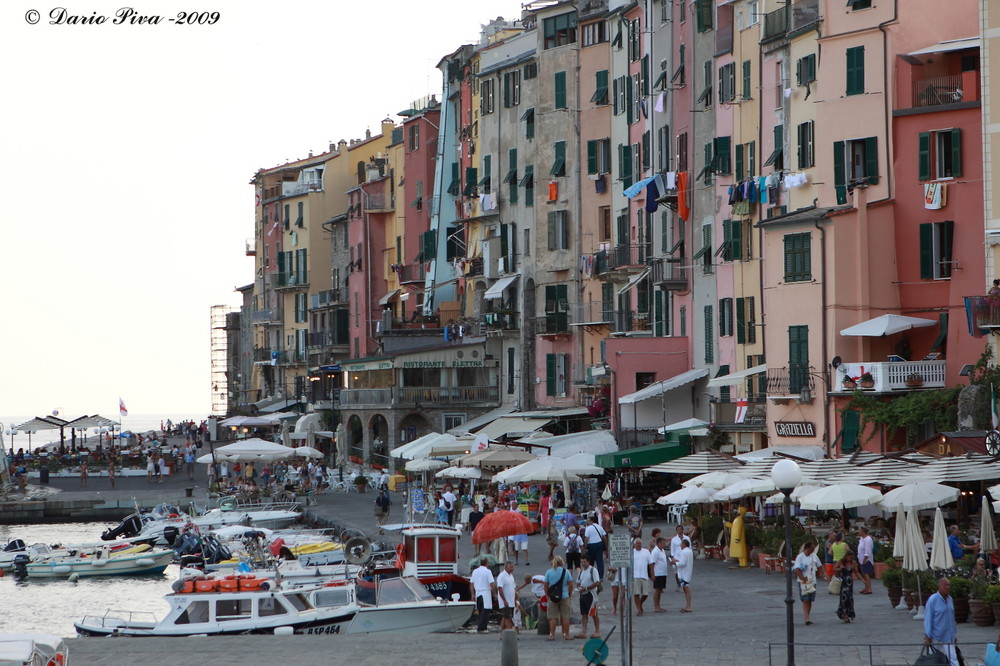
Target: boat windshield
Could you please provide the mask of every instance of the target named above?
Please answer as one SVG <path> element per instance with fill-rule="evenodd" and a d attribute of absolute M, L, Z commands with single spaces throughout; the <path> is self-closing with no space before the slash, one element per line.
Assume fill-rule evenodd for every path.
<path fill-rule="evenodd" d="M 383 605 L 430 600 L 434 598 L 414 577 L 401 577 L 379 580 L 378 595 L 378 605 Z"/>
<path fill-rule="evenodd" d="M 209 603 L 205 600 L 191 601 L 191 603 L 178 617 L 175 621 L 175 624 L 186 624 L 203 623 L 209 621 Z"/>
<path fill-rule="evenodd" d="M 337 607 L 346 605 L 351 602 L 351 595 L 350 590 L 346 587 L 334 588 L 324 589 L 315 593 L 313 598 L 314 604 L 318 607 Z"/>

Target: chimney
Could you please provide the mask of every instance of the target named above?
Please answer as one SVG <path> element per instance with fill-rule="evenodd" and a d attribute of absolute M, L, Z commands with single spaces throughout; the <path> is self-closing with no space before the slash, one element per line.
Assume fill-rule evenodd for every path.
<path fill-rule="evenodd" d="M 390 136 L 395 128 L 395 124 L 390 118 L 386 118 L 381 121 L 381 133 L 383 137 Z"/>
<path fill-rule="evenodd" d="M 365 134 L 365 140 L 367 140 L 371 139 L 371 133 L 370 129 L 366 129 Z"/>

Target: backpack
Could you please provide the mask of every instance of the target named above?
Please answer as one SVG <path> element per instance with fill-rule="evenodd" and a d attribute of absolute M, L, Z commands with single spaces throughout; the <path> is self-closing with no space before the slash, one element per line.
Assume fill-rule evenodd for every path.
<path fill-rule="evenodd" d="M 450 512 L 454 510 L 454 504 L 450 501 L 446 499 L 445 500 L 445 510 Z"/>
<path fill-rule="evenodd" d="M 568 536 L 569 542 L 566 549 L 566 552 L 575 554 L 580 552 L 579 538 L 576 534 L 572 534 Z"/>
<path fill-rule="evenodd" d="M 566 575 L 566 571 L 564 568 L 560 577 L 557 583 L 549 586 L 548 601 L 556 603 L 560 602 L 563 598 L 563 582 Z"/>

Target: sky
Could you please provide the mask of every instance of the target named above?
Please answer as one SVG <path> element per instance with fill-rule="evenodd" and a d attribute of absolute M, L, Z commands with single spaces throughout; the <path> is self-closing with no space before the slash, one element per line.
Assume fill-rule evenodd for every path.
<path fill-rule="evenodd" d="M 245 242 L 253 237 L 254 193 L 248 182 L 256 171 L 327 150 L 330 143 L 378 133 L 383 117 L 393 118 L 413 100 L 441 92 L 440 59 L 464 44 L 478 42 L 480 26 L 495 17 L 520 18 L 519 0 L 459 0 L 358 2 L 225 0 L 209 3 L 148 1 L 134 6 L 138 16 L 163 16 L 161 23 L 113 23 L 116 12 L 128 3 L 92 0 L 64 6 L 77 23 L 50 24 L 61 5 L 15 0 L 0 7 L 0 42 L 4 99 L 0 112 L 0 173 L 6 195 L 0 237 L 0 347 L 3 351 L 0 416 L 59 413 L 67 418 L 96 413 L 115 416 L 120 396 L 131 413 L 210 412 L 209 319 L 211 305 L 239 305 L 235 288 L 253 281 L 253 259 L 245 256 Z M 167 20 L 191 10 L 219 13 L 213 24 L 181 24 Z M 103 24 L 82 22 L 105 15 Z"/>

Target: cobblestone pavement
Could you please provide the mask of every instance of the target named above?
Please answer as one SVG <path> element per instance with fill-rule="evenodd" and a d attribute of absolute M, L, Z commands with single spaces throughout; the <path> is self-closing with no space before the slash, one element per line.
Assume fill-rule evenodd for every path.
<path fill-rule="evenodd" d="M 648 600 L 644 617 L 634 617 L 631 663 L 647 665 L 686 663 L 711 664 L 786 664 L 783 642 L 786 636 L 784 576 L 754 569 L 738 570 L 721 561 L 699 561 L 695 562 L 693 614 L 681 613 L 682 595 L 669 588 L 664 594 L 665 614 L 653 614 Z M 299 637 L 256 636 L 177 639 L 71 639 L 72 664 L 112 665 L 140 661 L 151 666 L 185 663 L 240 664 L 286 664 L 293 655 L 295 664 L 344 663 L 384 666 L 396 659 L 412 664 L 456 663 L 469 666 L 501 663 L 499 634 L 484 635 L 450 634 L 393 637 L 382 633 L 367 636 Z M 796 661 L 801 664 L 912 664 L 919 654 L 923 626 L 905 612 L 892 610 L 882 584 L 875 580 L 873 596 L 855 595 L 857 621 L 844 625 L 834 615 L 837 601 L 822 593 L 814 605 L 812 626 L 804 626 L 797 596 L 795 606 Z M 395 545 L 399 537 L 390 532 L 379 537 L 373 514 L 374 492 L 321 494 L 307 509 L 309 516 L 361 531 Z M 518 644 L 520 665 L 587 664 L 581 653 L 584 640 L 548 642 L 534 631 L 521 634 Z M 181 495 L 190 481 L 174 478 L 152 487 L 142 478 L 129 480 L 128 487 L 112 491 L 101 487 L 102 496 Z M 970 664 L 982 659 L 987 641 L 997 640 L 997 629 L 961 624 L 958 635 Z M 544 572 L 548 550 L 540 534 L 529 537 L 529 558 L 518 563 L 515 575 Z M 611 613 L 610 587 L 600 598 L 603 634 L 618 623 Z M 621 664 L 620 632 L 616 629 L 610 641 L 609 664 Z M 97 492 L 93 487 L 81 492 L 75 480 L 55 479 L 66 495 Z M 390 522 L 402 519 L 402 497 L 394 492 Z M 463 560 L 472 557 L 471 543 L 464 537 L 459 548 Z M 658 526 L 671 533 L 669 524 L 651 521 L 645 529 Z"/>

